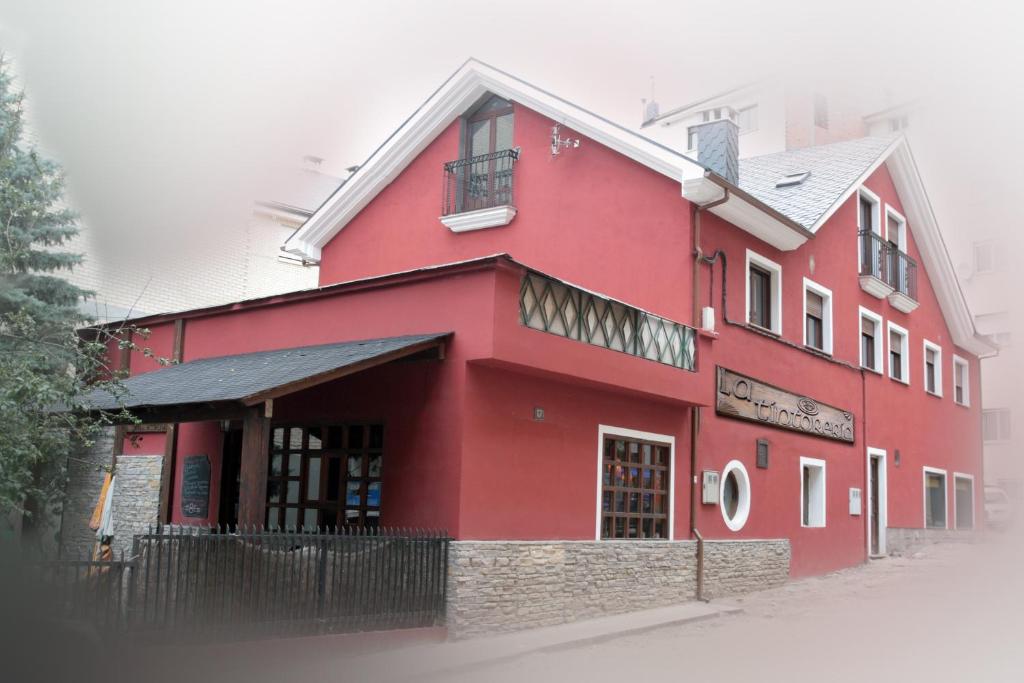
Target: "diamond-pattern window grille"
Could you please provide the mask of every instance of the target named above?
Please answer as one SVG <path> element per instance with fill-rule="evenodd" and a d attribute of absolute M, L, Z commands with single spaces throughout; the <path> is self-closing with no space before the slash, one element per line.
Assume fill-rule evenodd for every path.
<path fill-rule="evenodd" d="M 695 357 L 695 331 L 689 327 L 570 286 L 564 283 L 533 273 L 528 273 L 523 277 L 520 296 L 520 322 L 527 327 L 684 369 L 693 370 Z"/>

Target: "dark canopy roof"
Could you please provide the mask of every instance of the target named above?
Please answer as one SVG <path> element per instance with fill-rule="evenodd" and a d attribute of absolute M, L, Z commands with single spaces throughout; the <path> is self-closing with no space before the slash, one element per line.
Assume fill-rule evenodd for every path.
<path fill-rule="evenodd" d="M 86 403 L 96 410 L 116 411 L 123 407 L 142 417 L 145 410 L 184 406 L 213 405 L 241 407 L 253 405 L 400 358 L 441 346 L 450 332 L 337 343 L 201 359 L 130 377 L 122 382 L 125 393 L 119 398 L 104 390 L 95 390 L 86 397 Z"/>

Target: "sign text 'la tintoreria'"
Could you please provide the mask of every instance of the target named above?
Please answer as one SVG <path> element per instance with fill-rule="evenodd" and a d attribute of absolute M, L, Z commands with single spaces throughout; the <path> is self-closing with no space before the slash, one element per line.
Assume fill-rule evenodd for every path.
<path fill-rule="evenodd" d="M 854 419 L 852 413 L 818 402 L 813 399 L 786 391 L 755 379 L 718 366 L 716 412 L 719 414 L 821 437 L 850 443 L 854 442 Z"/>

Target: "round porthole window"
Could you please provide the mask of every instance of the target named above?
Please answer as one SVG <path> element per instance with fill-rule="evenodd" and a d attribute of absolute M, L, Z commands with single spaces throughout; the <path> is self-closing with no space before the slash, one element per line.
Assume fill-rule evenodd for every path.
<path fill-rule="evenodd" d="M 738 459 L 729 462 L 723 470 L 720 482 L 720 492 L 719 501 L 724 521 L 730 530 L 735 531 L 742 529 L 748 518 L 750 507 L 750 484 L 748 474 L 743 464 Z"/>

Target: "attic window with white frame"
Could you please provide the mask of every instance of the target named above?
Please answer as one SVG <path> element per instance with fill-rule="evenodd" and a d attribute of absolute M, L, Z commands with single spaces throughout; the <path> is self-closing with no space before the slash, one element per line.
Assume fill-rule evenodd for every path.
<path fill-rule="evenodd" d="M 954 400 L 958 405 L 966 406 L 970 406 L 969 383 L 969 365 L 966 360 L 955 355 L 953 357 L 953 378 Z"/>
<path fill-rule="evenodd" d="M 780 265 L 748 249 L 746 253 L 746 277 L 747 287 L 746 291 L 747 317 L 748 324 L 779 334 L 782 332 L 781 316 L 782 300 L 782 269 Z"/>
<path fill-rule="evenodd" d="M 816 283 L 805 277 L 803 281 L 804 287 L 804 345 L 830 355 L 833 351 L 832 308 L 832 291 Z"/>
<path fill-rule="evenodd" d="M 736 116 L 736 122 L 740 133 L 745 133 L 757 130 L 758 126 L 758 105 L 754 104 L 738 110 Z"/>
<path fill-rule="evenodd" d="M 924 360 L 924 385 L 925 391 L 936 396 L 942 397 L 942 351 L 941 347 L 927 340 L 923 340 Z"/>
<path fill-rule="evenodd" d="M 888 325 L 889 377 L 905 384 L 910 384 L 909 361 L 909 334 L 906 329 L 890 321 Z"/>
<path fill-rule="evenodd" d="M 801 489 L 801 526 L 821 528 L 826 526 L 826 464 L 824 460 L 801 457 L 800 462 Z"/>
<path fill-rule="evenodd" d="M 859 312 L 860 323 L 859 327 L 860 335 L 860 366 L 881 374 L 883 370 L 883 335 L 882 317 L 867 309 L 860 307 Z"/>

